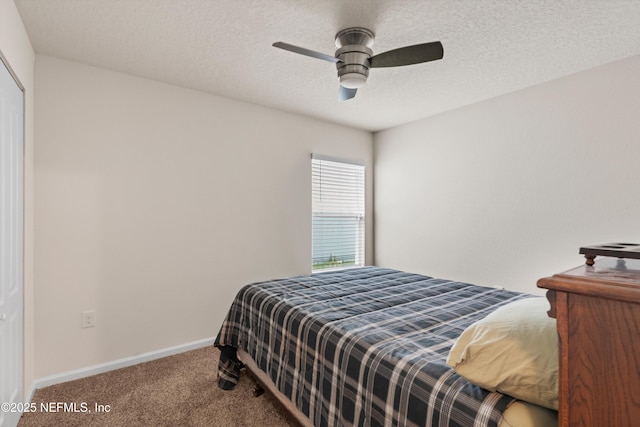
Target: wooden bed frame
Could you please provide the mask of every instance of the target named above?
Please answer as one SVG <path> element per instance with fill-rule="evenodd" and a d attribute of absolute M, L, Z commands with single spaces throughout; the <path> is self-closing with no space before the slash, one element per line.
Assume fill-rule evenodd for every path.
<path fill-rule="evenodd" d="M 640 416 L 640 260 L 632 259 L 601 258 L 593 262 L 595 257 L 592 253 L 581 252 L 586 254 L 587 264 L 569 271 L 539 280 L 537 286 L 548 289 L 547 297 L 551 304 L 550 316 L 556 318 L 559 340 L 559 426 L 625 426 L 636 425 Z"/>

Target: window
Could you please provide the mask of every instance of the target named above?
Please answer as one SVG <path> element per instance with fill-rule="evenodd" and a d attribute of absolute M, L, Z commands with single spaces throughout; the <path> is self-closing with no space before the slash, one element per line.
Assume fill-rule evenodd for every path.
<path fill-rule="evenodd" d="M 351 267 L 364 265 L 365 204 L 364 199 L 364 166 L 320 157 L 312 154 L 312 270 L 317 271 L 322 269 Z"/>

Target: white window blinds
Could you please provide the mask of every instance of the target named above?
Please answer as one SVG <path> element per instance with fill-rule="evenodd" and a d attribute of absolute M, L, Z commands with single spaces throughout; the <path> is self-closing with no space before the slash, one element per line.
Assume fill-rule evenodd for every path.
<path fill-rule="evenodd" d="M 342 268 L 364 265 L 365 206 L 364 197 L 364 166 L 320 158 L 312 155 L 312 270 L 316 270 L 331 268 Z"/>

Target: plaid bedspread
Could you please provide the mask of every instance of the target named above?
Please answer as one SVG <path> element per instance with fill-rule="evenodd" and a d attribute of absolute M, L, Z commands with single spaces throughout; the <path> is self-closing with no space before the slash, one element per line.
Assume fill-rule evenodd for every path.
<path fill-rule="evenodd" d="M 467 326 L 504 304 L 529 295 L 375 267 L 366 267 L 263 282 L 246 286 L 237 294 L 214 344 L 222 349 L 218 384 L 227 390 L 236 384 L 241 365 L 235 357 L 235 348 L 243 348 L 270 377 L 278 388 L 317 426 L 497 426 L 505 409 L 515 399 L 498 393 L 489 392 L 467 382 L 444 363 L 454 341 Z"/>

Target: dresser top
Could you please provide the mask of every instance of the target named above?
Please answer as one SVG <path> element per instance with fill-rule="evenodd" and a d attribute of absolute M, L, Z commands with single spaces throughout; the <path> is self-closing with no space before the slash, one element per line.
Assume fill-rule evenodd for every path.
<path fill-rule="evenodd" d="M 634 283 L 640 287 L 640 260 L 632 259 L 623 259 L 607 257 L 598 257 L 593 266 L 584 265 L 559 274 L 574 277 L 578 277 L 590 280 L 604 280 L 625 283 Z"/>
<path fill-rule="evenodd" d="M 557 274 L 551 277 L 543 278 L 538 281 L 538 287 L 549 289 L 602 297 L 640 303 L 640 260 L 632 259 L 624 259 L 605 257 L 598 257 L 593 266 L 583 265 L 565 272 Z"/>

